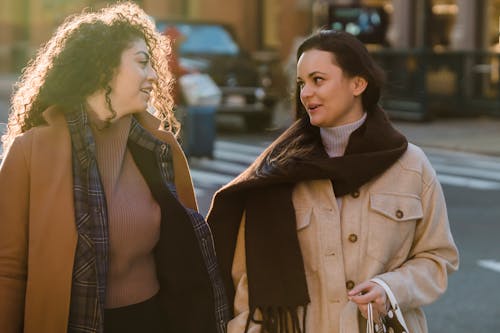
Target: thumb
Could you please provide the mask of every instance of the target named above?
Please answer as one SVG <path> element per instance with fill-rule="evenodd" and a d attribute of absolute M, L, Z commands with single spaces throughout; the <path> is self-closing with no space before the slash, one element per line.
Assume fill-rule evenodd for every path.
<path fill-rule="evenodd" d="M 348 292 L 348 296 L 354 296 L 358 295 L 364 291 L 367 287 L 368 286 L 364 283 L 363 283 L 356 285 L 355 287 Z"/>

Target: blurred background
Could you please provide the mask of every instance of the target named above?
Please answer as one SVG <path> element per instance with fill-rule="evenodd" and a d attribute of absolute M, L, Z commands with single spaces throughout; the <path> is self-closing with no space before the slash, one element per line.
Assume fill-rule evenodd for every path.
<path fill-rule="evenodd" d="M 182 144 L 188 156 L 201 213 L 207 214 L 213 193 L 245 169 L 282 130 L 291 123 L 291 95 L 295 82 L 295 49 L 303 38 L 320 27 L 328 27 L 349 32 L 359 37 L 387 73 L 388 83 L 381 102 L 398 129 L 426 152 L 445 191 L 452 231 L 461 255 L 461 269 L 450 278 L 448 291 L 441 299 L 425 308 L 431 332 L 500 332 L 500 164 L 500 0 L 262 0 L 136 0 L 138 4 L 155 20 L 158 30 L 174 39 L 179 94 L 176 111 L 183 124 Z M 99 8 L 114 1 L 86 0 L 0 0 L 0 133 L 5 131 L 9 108 L 9 98 L 19 74 L 41 43 L 45 42 L 67 15 L 79 12 L 84 8 Z"/>
<path fill-rule="evenodd" d="M 293 75 L 293 55 L 296 45 L 302 37 L 323 26 L 346 30 L 359 36 L 368 46 L 389 74 L 390 83 L 385 94 L 384 104 L 386 108 L 401 117 L 426 119 L 441 115 L 499 114 L 500 14 L 500 0 L 284 0 L 136 0 L 138 4 L 155 19 L 166 20 L 209 21 L 229 25 L 239 46 L 267 71 L 267 86 L 271 85 L 278 97 L 288 96 L 287 76 Z M 0 73 L 18 73 L 41 44 L 48 39 L 55 28 L 68 15 L 79 11 L 86 7 L 98 8 L 113 1 L 95 0 L 0 0 Z"/>

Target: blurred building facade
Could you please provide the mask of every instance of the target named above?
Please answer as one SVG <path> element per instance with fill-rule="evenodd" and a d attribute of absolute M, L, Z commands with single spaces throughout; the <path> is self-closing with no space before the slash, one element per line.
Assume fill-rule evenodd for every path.
<path fill-rule="evenodd" d="M 380 6 L 389 14 L 389 26 L 387 32 L 387 47 L 403 49 L 427 47 L 437 50 L 453 49 L 458 50 L 487 49 L 500 51 L 499 43 L 500 21 L 500 0 L 292 0 L 136 0 L 152 16 L 164 19 L 177 18 L 216 20 L 231 24 L 235 29 L 238 39 L 249 52 L 272 51 L 275 57 L 284 62 L 292 50 L 297 38 L 308 34 L 315 29 L 328 23 L 328 7 L 350 5 Z M 99 7 L 114 1 L 98 0 L 0 0 L 0 72 L 12 72 L 19 71 L 40 45 L 49 38 L 54 29 L 68 15 L 79 11 L 86 7 Z"/>

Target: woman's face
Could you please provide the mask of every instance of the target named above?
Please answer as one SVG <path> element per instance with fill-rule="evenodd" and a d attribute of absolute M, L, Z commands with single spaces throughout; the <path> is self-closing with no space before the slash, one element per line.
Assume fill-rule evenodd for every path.
<path fill-rule="evenodd" d="M 312 125 L 320 127 L 333 127 L 351 123 L 360 119 L 363 114 L 361 95 L 367 85 L 366 80 L 358 76 L 352 77 L 348 77 L 344 74 L 342 69 L 334 63 L 333 55 L 329 52 L 315 49 L 311 49 L 304 52 L 300 57 L 297 64 L 297 81 L 300 91 L 300 99 L 309 116 Z"/>
<path fill-rule="evenodd" d="M 109 84 L 112 90 L 110 96 L 111 104 L 117 115 L 117 119 L 125 115 L 143 111 L 147 109 L 148 104 L 153 85 L 157 78 L 156 73 L 151 65 L 149 52 L 146 44 L 143 39 L 138 39 L 131 43 L 131 47 L 123 51 L 120 64 L 116 71 L 115 75 Z"/>

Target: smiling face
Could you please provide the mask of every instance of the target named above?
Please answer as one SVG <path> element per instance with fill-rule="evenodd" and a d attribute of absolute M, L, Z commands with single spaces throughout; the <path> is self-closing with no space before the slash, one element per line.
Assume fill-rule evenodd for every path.
<path fill-rule="evenodd" d="M 157 80 L 157 75 L 151 65 L 149 52 L 147 45 L 143 39 L 138 39 L 130 43 L 130 47 L 124 50 L 121 55 L 120 64 L 116 69 L 115 74 L 109 83 L 111 90 L 109 96 L 111 103 L 111 107 L 116 114 L 113 118 L 113 113 L 106 101 L 105 90 L 99 90 L 87 98 L 87 103 L 90 108 L 94 123 L 98 124 L 102 122 L 112 122 L 117 120 L 126 115 L 139 112 L 143 112 L 147 109 L 154 82 Z"/>
<path fill-rule="evenodd" d="M 112 105 L 117 114 L 117 119 L 125 115 L 146 110 L 154 82 L 157 78 L 156 73 L 151 65 L 148 48 L 144 40 L 139 39 L 131 43 L 131 47 L 122 52 L 120 64 L 116 71 L 116 74 L 109 84 L 112 90 L 110 96 Z"/>
<path fill-rule="evenodd" d="M 311 49 L 302 53 L 297 64 L 297 83 L 300 90 L 300 99 L 309 116 L 312 125 L 320 127 L 334 127 L 354 122 L 360 119 L 363 115 L 363 109 L 361 95 L 366 88 L 367 84 L 366 80 L 359 76 L 349 77 L 343 72 L 342 68 L 335 64 L 333 54 L 329 52 L 315 49 Z"/>

